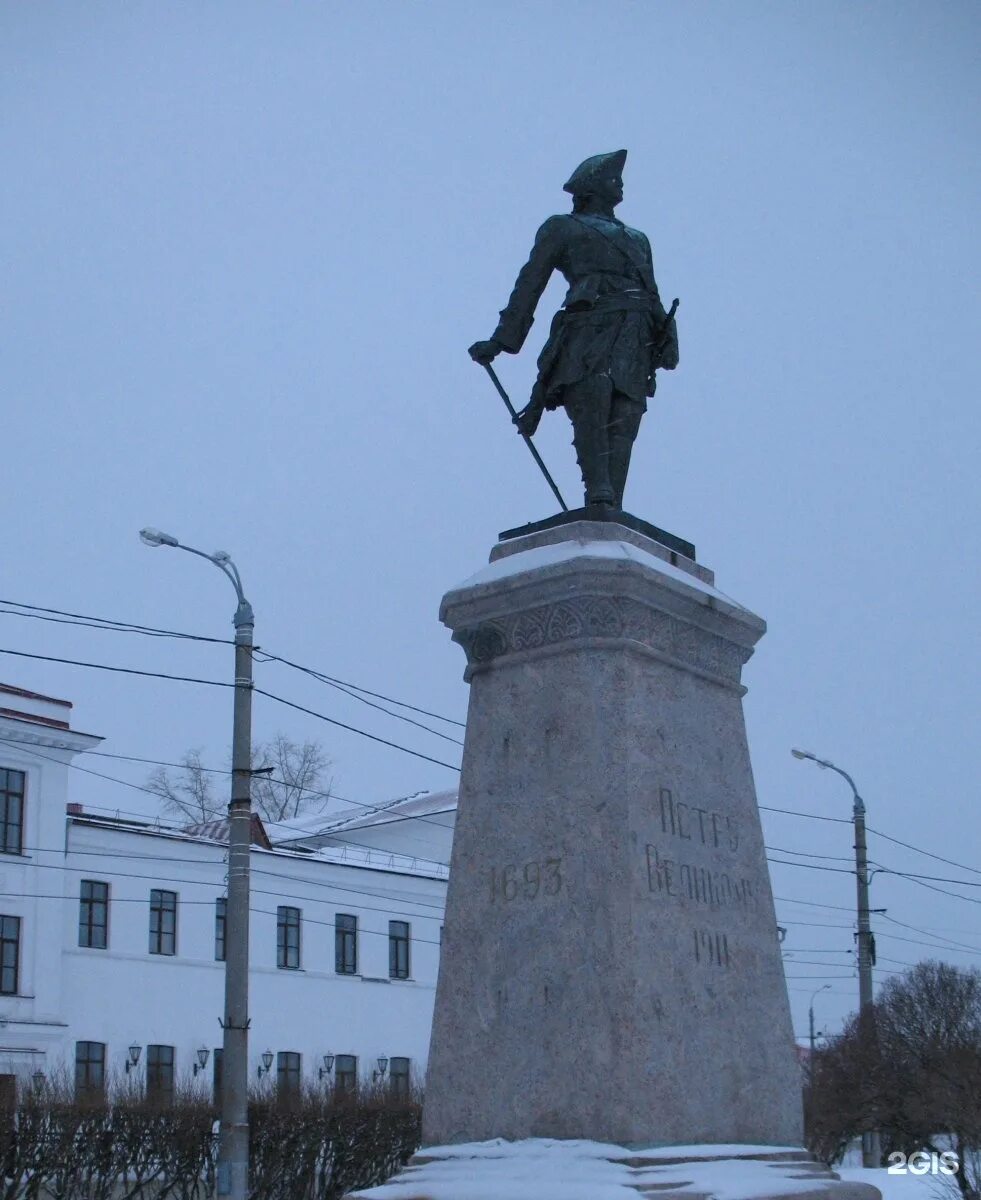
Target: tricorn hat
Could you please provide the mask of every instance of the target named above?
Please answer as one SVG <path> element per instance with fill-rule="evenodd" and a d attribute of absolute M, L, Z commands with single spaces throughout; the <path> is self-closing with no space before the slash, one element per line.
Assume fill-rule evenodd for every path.
<path fill-rule="evenodd" d="M 588 191 L 590 184 L 598 178 L 617 176 L 622 172 L 627 154 L 626 149 L 598 155 L 588 158 L 578 166 L 564 185 L 563 190 L 574 195 L 581 194 Z"/>

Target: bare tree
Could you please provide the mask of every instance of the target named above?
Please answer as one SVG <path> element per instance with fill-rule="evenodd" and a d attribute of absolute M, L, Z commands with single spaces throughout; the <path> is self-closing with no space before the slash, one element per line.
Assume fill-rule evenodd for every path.
<path fill-rule="evenodd" d="M 251 792 L 254 810 L 266 821 L 277 822 L 293 820 L 306 813 L 323 811 L 330 796 L 330 759 L 322 745 L 313 741 L 296 742 L 280 731 L 267 742 L 254 744 L 252 750 L 252 771 L 272 771 L 253 775 Z M 215 771 L 203 766 L 200 749 L 193 749 L 184 754 L 176 772 L 159 766 L 148 777 L 145 787 L 161 799 L 165 812 L 192 823 L 206 822 L 224 814 L 228 805 L 229 770 Z"/>
<path fill-rule="evenodd" d="M 164 767 L 158 767 L 147 777 L 145 788 L 162 799 L 165 812 L 191 822 L 202 823 L 222 814 L 228 802 L 215 787 L 216 774 L 204 767 L 201 758 L 201 748 L 195 748 L 186 752 L 180 760 L 180 767 L 175 775 Z M 220 781 L 223 777 L 223 773 L 216 776 Z"/>
<path fill-rule="evenodd" d="M 977 1170 L 981 1153 L 981 972 L 928 960 L 884 984 L 874 1007 L 873 1038 L 865 1037 L 857 1017 L 853 1017 L 841 1035 L 816 1054 L 805 1095 L 808 1145 L 816 1155 L 830 1161 L 840 1156 L 850 1139 L 866 1128 L 882 1129 L 884 1152 L 924 1150 L 938 1154 L 951 1149 L 957 1153 L 958 1167 L 953 1179 L 962 1200 L 981 1200 L 981 1179 Z"/>
<path fill-rule="evenodd" d="M 273 767 L 272 774 L 254 775 L 252 787 L 253 806 L 266 821 L 288 821 L 308 812 L 323 811 L 330 795 L 330 781 L 322 782 L 332 764 L 321 743 L 309 741 L 298 744 L 279 732 L 272 739 L 253 748 L 253 768 Z"/>

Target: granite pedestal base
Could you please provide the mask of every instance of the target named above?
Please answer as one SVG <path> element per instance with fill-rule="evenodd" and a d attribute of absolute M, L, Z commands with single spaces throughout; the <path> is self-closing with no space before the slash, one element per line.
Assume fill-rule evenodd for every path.
<path fill-rule="evenodd" d="M 624 1146 L 737 1143 L 792 1146 L 801 1144 L 801 1087 L 743 717 L 741 670 L 765 628 L 763 621 L 714 589 L 712 573 L 633 529 L 582 520 L 499 544 L 488 567 L 445 596 L 440 615 L 466 653 L 470 700 L 425 1102 L 424 1145 L 532 1138 L 587 1139 Z"/>

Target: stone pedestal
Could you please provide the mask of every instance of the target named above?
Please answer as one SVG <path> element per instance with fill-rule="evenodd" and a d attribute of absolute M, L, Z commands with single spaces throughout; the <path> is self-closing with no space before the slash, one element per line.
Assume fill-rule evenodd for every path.
<path fill-rule="evenodd" d="M 440 616 L 466 652 L 471 693 L 424 1113 L 424 1145 L 530 1138 L 590 1139 L 622 1146 L 721 1143 L 801 1145 L 801 1088 L 742 711 L 741 669 L 766 628 L 763 621 L 714 589 L 712 573 L 627 527 L 582 521 L 500 543 L 486 569 L 445 596 Z"/>

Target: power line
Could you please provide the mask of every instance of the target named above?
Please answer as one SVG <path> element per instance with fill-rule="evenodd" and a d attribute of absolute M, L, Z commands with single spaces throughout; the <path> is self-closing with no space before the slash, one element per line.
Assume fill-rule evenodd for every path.
<path fill-rule="evenodd" d="M 785 974 L 785 979 L 802 980 L 822 980 L 826 979 L 835 980 L 851 980 L 855 978 L 854 974 L 844 975 L 827 975 L 813 974 L 795 975 Z"/>
<path fill-rule="evenodd" d="M 780 847 L 770 846 L 764 846 L 764 849 L 777 853 L 789 853 L 798 856 L 829 860 L 830 861 L 844 861 L 851 862 L 850 858 L 843 856 L 836 856 L 817 854 Z"/>
<path fill-rule="evenodd" d="M 11 615 L 75 625 L 111 632 L 129 632 L 158 637 L 167 637 L 215 644 L 234 645 L 232 640 L 187 633 L 134 623 L 74 613 L 63 610 L 0 599 L 0 604 L 12 607 L 0 610 L 0 614 Z M 257 646 L 254 652 L 263 661 L 275 661 L 307 674 L 323 683 L 348 693 L 359 693 L 465 729 L 465 723 L 363 687 L 357 684 L 331 676 L 267 651 Z M 416 722 L 409 722 L 440 736 L 446 736 Z M 27 609 L 33 611 L 13 612 L 11 608 Z M 387 714 L 402 719 L 399 714 L 389 713 Z"/>
<path fill-rule="evenodd" d="M 231 683 L 136 669 L 51 656 L 41 655 L 0 648 L 0 653 L 13 656 L 123 674 L 229 688 L 235 688 L 235 684 Z M 253 688 L 253 692 L 328 723 L 416 757 L 458 772 L 461 768 L 335 719 L 300 705 L 260 688 Z"/>
<path fill-rule="evenodd" d="M 843 873 L 851 875 L 855 874 L 853 869 L 838 868 L 823 866 L 817 864 L 793 862 L 786 860 L 770 858 L 768 856 L 767 861 L 774 864 L 794 866 L 798 868 L 829 872 L 834 873 Z"/>
<path fill-rule="evenodd" d="M 437 737 L 461 746 L 463 742 L 424 723 L 392 710 L 369 699 L 352 685 L 345 685 L 319 673 L 290 662 L 275 655 L 256 651 L 264 656 L 259 659 L 264 662 L 279 662 L 291 666 L 369 707 L 430 733 Z M 425 713 L 435 719 L 451 722 L 449 718 L 444 718 L 434 714 Z M 406 706 L 420 712 L 426 712 L 411 706 Z M 450 723 L 463 726 L 461 722 L 453 721 Z M 390 703 L 401 704 L 399 701 L 389 700 Z M 377 693 L 367 693 L 373 695 Z"/>
<path fill-rule="evenodd" d="M 922 878 L 913 876 L 905 876 L 911 882 L 926 889 L 951 897 L 977 904 L 981 904 L 981 899 L 974 897 L 966 896 L 937 887 L 930 883 L 924 882 Z M 904 876 L 897 872 L 887 872 L 888 874 Z"/>
<path fill-rule="evenodd" d="M 930 942 L 906 938 L 886 932 L 880 931 L 876 937 L 900 941 L 906 943 L 944 951 L 981 956 L 981 947 L 970 949 L 953 946 L 947 946 L 939 942 Z"/>
<path fill-rule="evenodd" d="M 872 875 L 878 873 L 905 879 L 923 886 L 930 886 L 922 881 L 929 880 L 956 884 L 960 886 L 981 887 L 981 883 L 941 877 L 926 876 L 897 870 L 873 863 Z M 854 875 L 854 869 L 835 868 L 816 864 L 795 862 L 779 859 L 767 858 L 768 862 L 781 865 L 789 865 L 799 868 Z M 981 900 L 931 887 L 930 889 L 952 897 L 980 904 Z M 779 852 L 801 854 L 805 852 L 783 850 Z M 764 847 L 773 850 L 778 848 Z"/>
<path fill-rule="evenodd" d="M 328 685 L 342 690 L 349 689 L 408 709 L 417 713 L 463 728 L 467 727 L 464 722 L 441 715 L 411 704 L 339 679 L 266 651 L 262 650 L 262 654 L 267 661 L 275 661 L 304 673 Z"/>
<path fill-rule="evenodd" d="M 848 906 L 838 905 L 781 897 L 774 895 L 773 899 L 782 903 L 792 903 L 804 905 L 811 907 L 817 907 L 852 913 L 854 909 Z"/>
<path fill-rule="evenodd" d="M 901 871 L 885 867 L 873 861 L 872 866 L 876 872 L 898 876 L 915 881 L 926 880 L 956 884 L 960 886 L 975 887 L 981 887 L 981 882 L 968 881 L 943 877 L 935 877 L 917 873 Z"/>
<path fill-rule="evenodd" d="M 379 743 L 386 745 L 427 761 L 459 773 L 460 767 L 447 763 L 355 727 L 293 702 L 260 688 L 254 688 L 255 693 L 291 708 Z"/>
<path fill-rule="evenodd" d="M 129 632 L 158 637 L 169 637 L 186 640 L 219 644 L 234 645 L 232 639 L 224 639 L 170 630 L 133 623 L 69 612 L 64 610 L 20 603 L 15 601 L 0 599 L 0 605 L 11 606 L 5 610 L 0 609 L 1 614 L 51 621 L 61 618 L 57 623 L 72 624 L 113 632 Z M 12 612 L 11 608 L 30 610 L 23 612 Z"/>
<path fill-rule="evenodd" d="M 851 825 L 853 821 L 843 818 L 837 818 L 794 810 L 790 810 L 763 805 L 758 805 L 760 810 L 784 814 L 814 820 Z"/>
<path fill-rule="evenodd" d="M 936 854 L 867 826 L 867 832 L 871 833 L 886 840 L 951 866 L 977 874 L 981 874 L 981 869 L 965 864 L 960 863 Z"/>
<path fill-rule="evenodd" d="M 0 654 L 30 659 L 130 675 L 184 682 L 227 688 L 236 687 L 234 683 L 128 668 L 58 657 L 42 655 L 0 648 Z"/>
<path fill-rule="evenodd" d="M 781 917 L 781 924 L 795 926 L 825 928 L 829 928 L 843 930 L 854 930 L 854 923 L 850 924 L 820 923 L 790 920 Z"/>
<path fill-rule="evenodd" d="M 927 936 L 934 936 L 943 941 L 949 942 L 954 946 L 975 951 L 981 952 L 981 948 L 967 945 L 946 937 L 937 930 L 926 929 L 910 925 L 902 922 L 886 914 L 882 914 L 883 919 L 905 929 L 915 932 L 921 933 Z"/>

